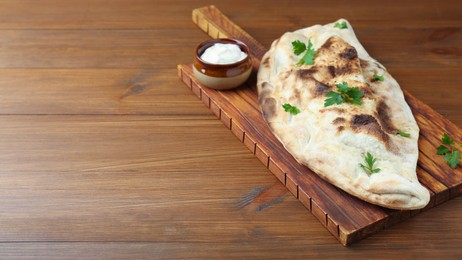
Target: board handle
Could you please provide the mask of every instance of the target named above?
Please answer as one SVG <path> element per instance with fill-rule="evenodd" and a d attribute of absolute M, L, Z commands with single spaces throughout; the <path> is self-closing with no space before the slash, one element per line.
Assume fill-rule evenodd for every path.
<path fill-rule="evenodd" d="M 207 33 L 210 37 L 215 39 L 220 38 L 234 38 L 239 40 L 243 42 L 248 46 L 252 56 L 253 56 L 254 66 L 256 61 L 259 64 L 264 54 L 266 53 L 267 49 L 261 44 L 241 28 L 234 23 L 217 8 L 213 5 L 203 7 L 192 10 L 192 19 L 195 24 L 202 30 Z"/>

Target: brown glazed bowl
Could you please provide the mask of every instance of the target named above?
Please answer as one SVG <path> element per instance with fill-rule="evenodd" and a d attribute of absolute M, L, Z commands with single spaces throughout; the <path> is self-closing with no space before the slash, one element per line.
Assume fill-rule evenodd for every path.
<path fill-rule="evenodd" d="M 252 63 L 248 47 L 243 42 L 233 39 L 225 38 L 223 39 L 214 39 L 203 42 L 196 48 L 195 58 L 193 66 L 193 71 L 194 75 L 204 86 L 219 90 L 225 90 L 237 87 L 243 84 L 250 76 L 252 69 Z M 247 57 L 240 61 L 228 64 L 213 64 L 205 61 L 200 58 L 206 49 L 214 45 L 216 43 L 229 43 L 237 45 L 243 52 L 247 54 Z"/>

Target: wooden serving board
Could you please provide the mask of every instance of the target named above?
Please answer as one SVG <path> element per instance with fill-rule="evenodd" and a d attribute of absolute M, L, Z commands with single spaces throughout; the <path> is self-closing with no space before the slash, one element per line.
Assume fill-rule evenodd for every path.
<path fill-rule="evenodd" d="M 429 205 L 422 210 L 408 211 L 392 210 L 373 205 L 358 199 L 346 193 L 323 180 L 308 168 L 299 164 L 283 147 L 281 143 L 274 137 L 261 115 L 257 99 L 256 80 L 256 74 L 261 58 L 267 49 L 236 25 L 213 6 L 209 6 L 193 10 L 192 19 L 200 28 L 213 38 L 237 38 L 249 46 L 253 60 L 253 72 L 251 77 L 245 85 L 237 89 L 229 91 L 218 91 L 204 87 L 193 76 L 191 64 L 178 66 L 178 75 L 186 85 L 223 123 L 287 188 L 328 230 L 335 237 L 344 245 L 349 245 L 394 224 L 405 220 L 418 213 L 434 207 L 460 194 L 462 189 L 462 170 L 460 166 L 452 170 L 445 162 L 442 156 L 436 155 L 436 147 L 440 145 L 442 135 L 446 132 L 459 142 L 458 138 L 462 137 L 462 131 L 456 126 L 409 93 L 404 91 L 405 97 L 412 110 L 420 128 L 419 147 L 419 159 L 417 169 L 419 181 L 430 190 L 431 198 Z"/>

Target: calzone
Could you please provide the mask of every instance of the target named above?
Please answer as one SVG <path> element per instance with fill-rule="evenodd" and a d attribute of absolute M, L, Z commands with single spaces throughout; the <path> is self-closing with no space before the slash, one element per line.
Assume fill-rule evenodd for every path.
<path fill-rule="evenodd" d="M 419 128 L 397 82 L 380 63 L 371 57 L 357 39 L 349 22 L 341 18 L 338 22 L 325 25 L 317 25 L 287 33 L 273 42 L 270 49 L 262 58 L 257 78 L 258 98 L 263 117 L 274 134 L 293 157 L 300 163 L 308 167 L 322 178 L 348 193 L 368 202 L 388 208 L 407 210 L 423 208 L 428 204 L 430 198 L 429 191 L 419 183 L 416 172 L 418 149 Z M 342 102 L 326 105 L 326 100 L 340 92 L 339 85 L 356 88 L 356 94 L 361 92 L 360 102 Z M 296 40 L 310 46 L 315 52 L 312 65 L 300 62 L 303 55 L 294 53 Z"/>

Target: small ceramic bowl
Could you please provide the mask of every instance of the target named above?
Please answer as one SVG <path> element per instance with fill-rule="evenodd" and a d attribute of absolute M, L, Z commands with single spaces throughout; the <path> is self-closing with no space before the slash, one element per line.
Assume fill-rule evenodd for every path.
<path fill-rule="evenodd" d="M 215 89 L 222 90 L 232 89 L 241 85 L 249 78 L 252 70 L 252 63 L 248 47 L 243 42 L 233 39 L 225 38 L 223 39 L 214 39 L 203 42 L 197 47 L 193 68 L 194 75 L 204 86 Z M 201 59 L 201 56 L 206 49 L 214 45 L 215 43 L 234 44 L 238 46 L 243 52 L 247 54 L 247 57 L 240 61 L 228 64 L 215 64 L 209 63 Z"/>

